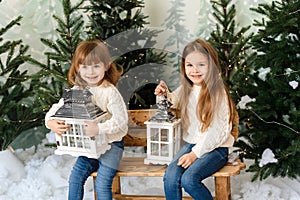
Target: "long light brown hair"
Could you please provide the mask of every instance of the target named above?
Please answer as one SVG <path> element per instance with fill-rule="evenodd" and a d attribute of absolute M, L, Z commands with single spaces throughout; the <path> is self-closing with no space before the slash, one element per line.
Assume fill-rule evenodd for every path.
<path fill-rule="evenodd" d="M 88 65 L 97 64 L 101 62 L 105 65 L 106 71 L 104 77 L 98 84 L 99 86 L 105 79 L 109 82 L 114 85 L 116 85 L 120 77 L 122 72 L 117 70 L 116 65 L 112 62 L 110 54 L 108 49 L 104 43 L 99 40 L 93 40 L 89 41 L 82 41 L 78 46 L 75 51 L 70 69 L 68 73 L 68 80 L 71 85 L 78 85 L 84 87 L 87 85 L 80 75 L 79 70 L 80 65 Z"/>
<path fill-rule="evenodd" d="M 198 99 L 196 113 L 197 111 L 197 117 L 200 122 L 201 126 L 201 132 L 205 131 L 210 125 L 215 115 L 218 111 L 222 101 L 225 99 L 227 99 L 229 106 L 230 117 L 229 118 L 229 122 L 232 122 L 235 109 L 234 103 L 230 96 L 229 92 L 221 76 L 222 72 L 217 53 L 211 45 L 211 44 L 204 40 L 196 39 L 196 40 L 187 44 L 184 49 L 181 60 L 181 82 L 182 88 L 181 93 L 179 96 L 179 107 L 181 110 L 181 117 L 183 120 L 183 126 L 186 131 L 190 124 L 190 120 L 188 114 L 188 105 L 193 83 L 187 76 L 185 72 L 185 59 L 187 55 L 193 52 L 198 52 L 205 56 L 208 60 L 208 71 L 205 77 L 204 81 L 201 82 L 201 91 Z"/>

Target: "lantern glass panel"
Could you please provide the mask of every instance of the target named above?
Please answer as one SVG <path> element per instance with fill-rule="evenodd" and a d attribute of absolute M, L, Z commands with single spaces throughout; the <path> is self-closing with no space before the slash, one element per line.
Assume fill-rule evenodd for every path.
<path fill-rule="evenodd" d="M 63 135 L 62 138 L 62 145 L 64 146 L 68 146 L 67 140 L 67 136 Z"/>
<path fill-rule="evenodd" d="M 74 132 L 75 130 L 74 135 L 80 135 L 80 125 L 76 124 L 74 124 L 75 128 L 74 126 Z"/>
<path fill-rule="evenodd" d="M 91 145 L 90 147 L 91 142 L 90 142 L 89 138 L 84 138 L 84 144 L 86 149 L 91 149 Z"/>
<path fill-rule="evenodd" d="M 77 130 L 76 129 L 76 125 L 74 124 L 70 127 L 69 132 L 70 135 L 75 135 Z"/>
<path fill-rule="evenodd" d="M 161 144 L 161 156 L 168 157 L 169 155 L 169 145 L 167 144 Z"/>
<path fill-rule="evenodd" d="M 151 143 L 151 155 L 158 156 L 159 154 L 159 145 L 156 143 Z"/>
<path fill-rule="evenodd" d="M 77 147 L 82 148 L 83 146 L 83 142 L 81 137 L 78 137 L 77 140 Z"/>
<path fill-rule="evenodd" d="M 161 141 L 164 142 L 168 142 L 169 138 L 168 140 L 169 130 L 167 129 L 161 129 Z"/>
<path fill-rule="evenodd" d="M 151 128 L 150 131 L 150 138 L 151 136 L 150 140 L 153 141 L 159 141 L 159 129 L 157 128 Z"/>
<path fill-rule="evenodd" d="M 75 142 L 74 137 L 70 137 L 70 145 L 71 147 L 75 147 Z"/>
<path fill-rule="evenodd" d="M 74 131 L 73 127 L 74 125 L 70 127 L 68 133 L 70 135 L 74 135 Z"/>

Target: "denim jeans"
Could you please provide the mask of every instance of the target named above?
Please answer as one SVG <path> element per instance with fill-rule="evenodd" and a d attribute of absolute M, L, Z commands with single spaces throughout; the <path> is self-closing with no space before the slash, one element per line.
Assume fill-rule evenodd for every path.
<path fill-rule="evenodd" d="M 78 157 L 74 165 L 69 178 L 69 191 L 68 200 L 82 200 L 84 193 L 84 185 L 87 179 L 91 173 L 97 171 L 97 176 L 95 182 L 95 190 L 97 194 L 98 200 L 112 200 L 112 182 L 120 163 L 124 149 L 124 144 L 123 140 L 119 142 L 115 142 L 111 143 L 111 149 L 106 152 L 99 157 L 99 159 L 88 158 L 83 156 Z"/>
<path fill-rule="evenodd" d="M 164 187 L 166 198 L 168 200 L 182 200 L 182 187 L 194 200 L 214 200 L 210 192 L 207 188 L 201 181 L 212 175 L 226 164 L 228 160 L 228 148 L 222 147 L 216 149 L 210 152 L 205 154 L 199 158 L 197 158 L 186 170 L 182 167 L 177 165 L 179 159 L 182 155 L 191 152 L 192 147 L 196 144 L 185 143 L 181 148 L 167 168 L 164 177 Z"/>

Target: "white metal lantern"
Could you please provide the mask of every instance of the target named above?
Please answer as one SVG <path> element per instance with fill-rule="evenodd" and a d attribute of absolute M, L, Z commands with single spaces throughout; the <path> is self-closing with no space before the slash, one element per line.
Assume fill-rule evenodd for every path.
<path fill-rule="evenodd" d="M 177 118 L 171 113 L 168 111 L 170 106 L 171 106 L 169 102 L 165 99 L 158 103 L 158 110 L 156 114 L 149 120 L 144 123 L 147 125 L 147 156 L 144 161 L 145 164 L 169 164 L 172 160 L 174 156 L 178 151 L 180 147 L 181 143 L 181 120 Z"/>
<path fill-rule="evenodd" d="M 55 154 L 61 155 L 64 154 L 68 154 L 74 156 L 84 156 L 92 158 L 97 158 L 106 151 L 111 148 L 107 141 L 105 135 L 98 135 L 94 137 L 90 137 L 85 134 L 84 127 L 85 125 L 84 120 L 90 120 L 99 123 L 106 121 L 110 116 L 108 113 L 104 112 L 98 107 L 92 104 L 91 97 L 92 94 L 87 90 L 80 90 L 66 89 L 63 96 L 64 101 L 64 105 L 59 109 L 51 119 L 57 119 L 64 120 L 66 124 L 69 124 L 70 126 L 69 130 L 64 133 L 60 136 L 56 134 L 57 149 L 55 150 Z"/>

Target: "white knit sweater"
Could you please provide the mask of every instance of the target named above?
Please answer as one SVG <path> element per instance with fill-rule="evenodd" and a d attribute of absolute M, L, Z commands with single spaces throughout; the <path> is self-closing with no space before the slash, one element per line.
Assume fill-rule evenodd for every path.
<path fill-rule="evenodd" d="M 188 106 L 188 114 L 190 122 L 190 126 L 186 132 L 183 136 L 183 140 L 187 142 L 192 144 L 196 144 L 192 150 L 198 158 L 204 154 L 211 151 L 216 148 L 221 147 L 232 147 L 234 142 L 234 138 L 231 134 L 232 124 L 228 122 L 229 120 L 229 113 L 228 100 L 224 99 L 217 114 L 215 116 L 211 124 L 205 132 L 201 132 L 201 125 L 198 119 L 197 120 L 196 108 L 201 87 L 194 85 L 191 92 L 189 101 Z M 168 94 L 168 98 L 176 109 L 178 105 L 178 98 L 180 91 L 182 87 L 178 87 L 174 92 Z"/>
<path fill-rule="evenodd" d="M 127 133 L 128 129 L 128 113 L 123 99 L 117 88 L 108 82 L 104 81 L 100 86 L 96 87 L 92 87 L 88 90 L 93 94 L 92 101 L 103 110 L 111 114 L 111 118 L 102 123 L 98 123 L 99 130 L 99 134 L 105 134 L 107 139 L 109 143 L 116 141 L 120 141 Z M 48 129 L 47 123 L 51 116 L 55 114 L 56 112 L 64 103 L 62 98 L 58 103 L 54 104 L 48 112 L 45 117 L 45 124 Z"/>

